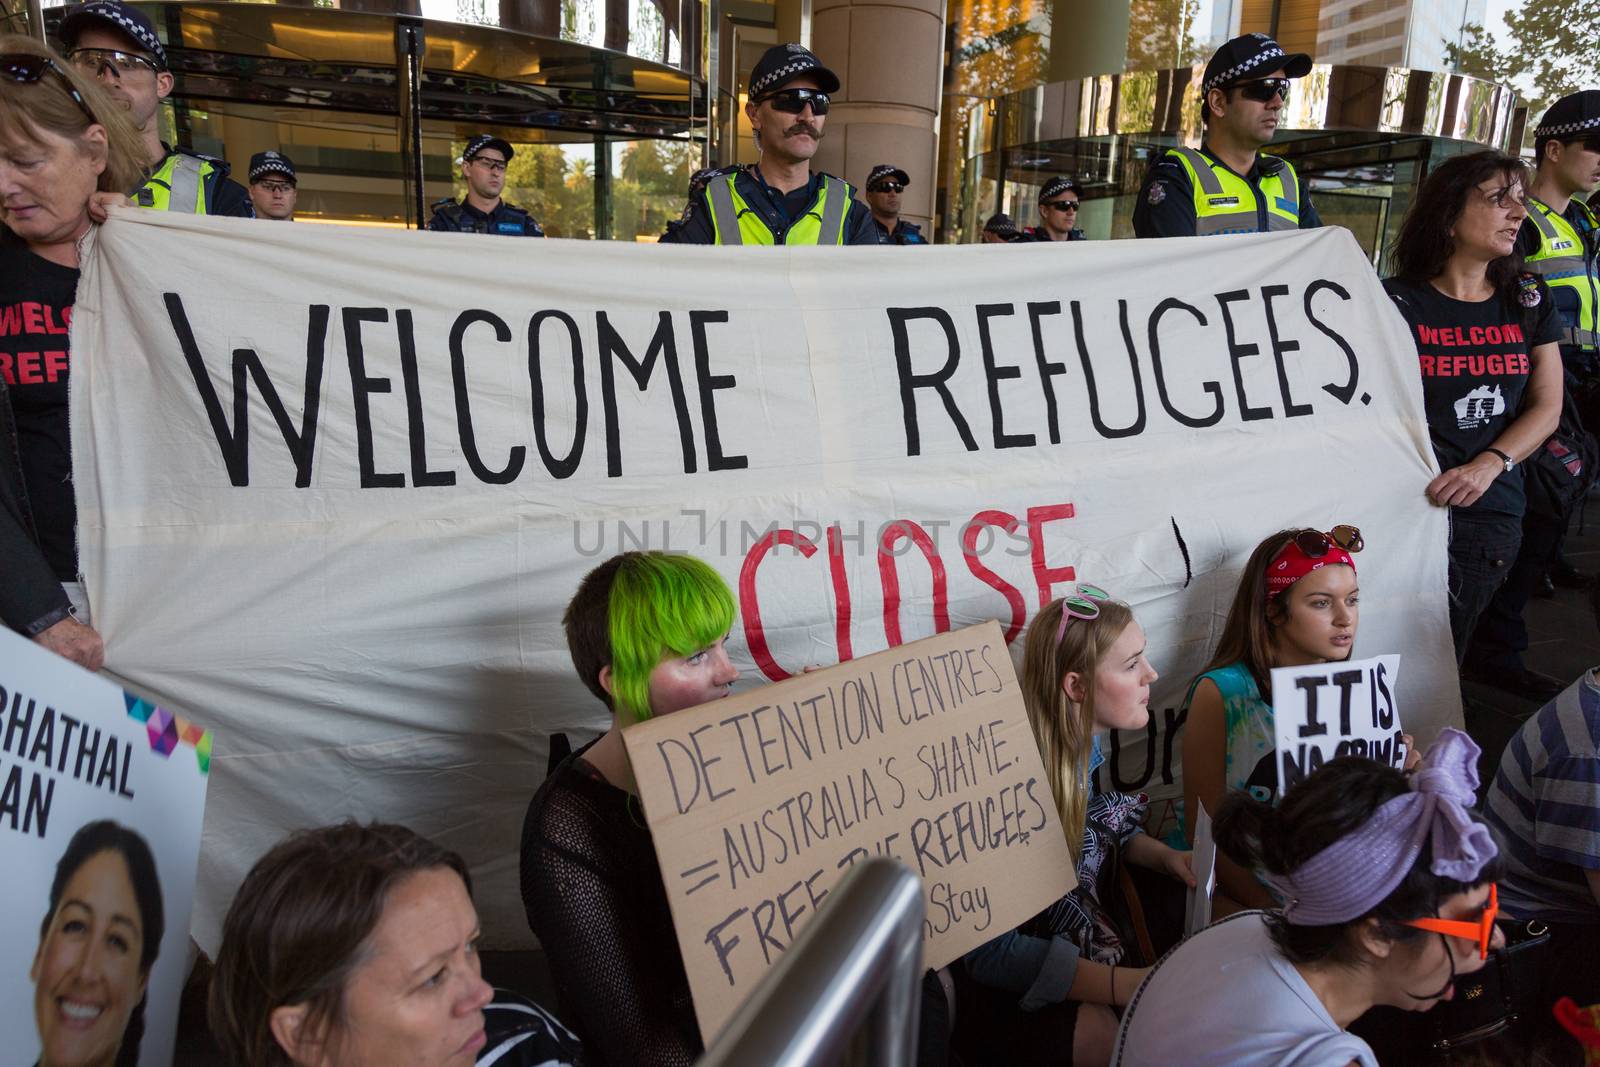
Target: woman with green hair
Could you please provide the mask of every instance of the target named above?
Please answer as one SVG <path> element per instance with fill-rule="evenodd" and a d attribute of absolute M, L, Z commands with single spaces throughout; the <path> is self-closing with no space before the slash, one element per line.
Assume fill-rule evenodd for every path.
<path fill-rule="evenodd" d="M 733 594 L 717 572 L 697 558 L 660 552 L 630 552 L 612 557 L 585 576 L 562 618 L 574 666 L 590 691 L 613 711 L 613 725 L 602 737 L 564 759 L 535 794 L 524 822 L 521 850 L 521 889 L 530 926 L 544 947 L 563 1008 L 584 1041 L 589 1065 L 690 1065 L 703 1050 L 659 867 L 620 734 L 624 726 L 728 696 L 738 675 L 725 647 L 737 611 Z"/>

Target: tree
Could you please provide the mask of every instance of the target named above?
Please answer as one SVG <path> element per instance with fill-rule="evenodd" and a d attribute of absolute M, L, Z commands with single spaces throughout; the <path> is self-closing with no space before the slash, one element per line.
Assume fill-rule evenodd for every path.
<path fill-rule="evenodd" d="M 1467 25 L 1460 45 L 1446 42 L 1446 61 L 1454 70 L 1503 83 L 1522 73 L 1530 77 L 1536 92 L 1526 100 L 1529 112 L 1526 143 L 1530 145 L 1538 117 L 1550 103 L 1563 96 L 1600 83 L 1600 37 L 1594 30 L 1600 23 L 1600 0 L 1528 0 L 1518 9 L 1505 14 L 1509 41 L 1503 46 L 1493 33 L 1478 25 Z"/>

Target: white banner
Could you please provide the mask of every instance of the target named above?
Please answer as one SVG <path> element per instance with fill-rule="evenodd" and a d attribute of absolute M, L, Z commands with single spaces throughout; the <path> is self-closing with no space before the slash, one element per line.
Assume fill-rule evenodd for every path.
<path fill-rule="evenodd" d="M 517 882 L 520 824 L 556 733 L 586 742 L 609 718 L 572 673 L 559 618 L 582 573 L 622 547 L 664 547 L 708 558 L 739 592 L 741 687 L 994 617 L 1012 642 L 1033 612 L 1081 577 L 1134 604 L 1161 672 L 1148 733 L 1116 742 L 1105 772 L 1114 786 L 1176 796 L 1180 697 L 1217 639 L 1245 554 L 1277 527 L 1352 523 L 1364 529 L 1362 650 L 1404 650 L 1408 665 L 1401 696 L 1419 740 L 1460 716 L 1445 610 L 1446 518 L 1422 494 L 1434 472 L 1412 343 L 1352 238 L 1340 229 L 1274 236 L 1017 247 L 722 249 L 540 241 L 117 213 L 89 252 L 73 323 L 73 436 L 83 570 L 112 671 L 183 706 L 208 709 L 222 736 L 206 828 L 195 936 L 212 951 L 228 897 L 251 862 L 286 830 L 352 815 L 399 820 L 466 854 L 490 946 L 527 941 Z"/>

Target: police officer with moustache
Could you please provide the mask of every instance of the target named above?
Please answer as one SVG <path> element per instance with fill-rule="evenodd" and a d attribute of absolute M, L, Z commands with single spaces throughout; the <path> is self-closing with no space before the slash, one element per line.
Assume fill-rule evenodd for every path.
<path fill-rule="evenodd" d="M 1262 34 L 1252 32 L 1223 44 L 1207 64 L 1201 86 L 1204 135 L 1202 148 L 1172 147 L 1153 161 L 1135 206 L 1132 224 L 1139 238 L 1268 232 L 1320 227 L 1321 221 L 1291 164 L 1278 157 L 1261 154 L 1260 149 L 1272 140 L 1293 79 L 1304 77 L 1313 65 L 1307 54 L 1286 54 L 1276 41 Z"/>
<path fill-rule="evenodd" d="M 927 245 L 928 241 L 921 235 L 919 226 L 899 218 L 902 192 L 910 182 L 907 173 L 891 164 L 880 163 L 871 169 L 866 184 L 866 199 L 880 243 L 899 245 Z"/>
<path fill-rule="evenodd" d="M 139 10 L 119 0 L 90 0 L 67 9 L 58 28 L 67 60 L 98 79 L 113 99 L 126 110 L 145 143 L 149 178 L 131 194 L 137 206 L 186 213 L 254 217 L 251 199 L 242 186 L 228 179 L 229 165 L 224 161 L 165 144 L 159 137 L 160 102 L 170 94 L 175 84 L 163 47 L 150 20 Z"/>
<path fill-rule="evenodd" d="M 297 198 L 297 175 L 291 159 L 278 151 L 269 150 L 253 154 L 251 158 L 248 176 L 250 197 L 259 218 L 293 222 Z"/>
<path fill-rule="evenodd" d="M 686 208 L 682 225 L 661 239 L 665 242 L 697 244 L 878 245 L 879 232 L 867 207 L 855 198 L 854 188 L 842 179 L 812 170 L 810 164 L 823 134 L 831 93 L 839 91 L 840 79 L 804 46 L 790 42 L 767 49 L 752 71 L 746 108 L 761 155 L 756 165 L 723 167 L 707 184 L 704 193 Z"/>
<path fill-rule="evenodd" d="M 1041 222 L 1040 227 L 1031 227 L 1021 231 L 1021 241 L 1075 241 L 1087 239 L 1082 229 L 1075 228 L 1082 197 L 1081 189 L 1067 177 L 1058 176 L 1047 181 L 1040 191 L 1038 200 Z"/>
<path fill-rule="evenodd" d="M 469 142 L 462 156 L 462 173 L 468 188 L 467 195 L 460 201 L 445 199 L 436 203 L 427 230 L 443 232 L 466 232 L 514 236 L 545 237 L 543 230 L 529 213 L 504 201 L 500 195 L 505 183 L 506 168 L 514 153 L 509 142 L 488 134 L 480 134 Z"/>
<path fill-rule="evenodd" d="M 1600 426 L 1600 279 L 1600 220 L 1581 198 L 1600 185 L 1600 90 L 1586 90 L 1561 98 L 1547 110 L 1535 131 L 1536 169 L 1526 200 L 1527 216 L 1519 229 L 1516 250 L 1524 256 L 1526 269 L 1543 277 L 1564 323 L 1560 347 L 1568 405 L 1562 424 L 1570 433 L 1580 423 L 1591 432 Z M 1573 509 L 1537 508 L 1532 496 L 1523 518 L 1523 539 L 1516 561 L 1477 625 L 1465 663 L 1464 676 L 1544 703 L 1563 691 L 1567 682 L 1529 669 L 1521 659 L 1530 639 L 1522 613 L 1547 574 L 1564 585 L 1580 589 L 1593 580 L 1561 557 L 1561 546 Z"/>

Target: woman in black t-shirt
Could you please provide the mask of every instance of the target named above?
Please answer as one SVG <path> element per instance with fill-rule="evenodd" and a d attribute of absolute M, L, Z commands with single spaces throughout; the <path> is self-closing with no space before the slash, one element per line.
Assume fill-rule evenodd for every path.
<path fill-rule="evenodd" d="M 1536 451 L 1556 427 L 1561 405 L 1560 321 L 1545 283 L 1523 271 L 1515 240 L 1525 214 L 1525 168 L 1519 160 L 1492 150 L 1450 158 L 1427 178 L 1404 221 L 1394 251 L 1395 275 L 1383 283 L 1407 322 L 1416 343 L 1430 435 L 1442 472 L 1425 489 L 1433 504 L 1451 507 L 1449 585 L 1452 634 L 1459 662 L 1475 624 L 1517 557 L 1525 500 L 1521 462 Z"/>
<path fill-rule="evenodd" d="M 93 670 L 104 659 L 100 634 L 74 618 L 63 584 L 77 581 L 75 518 L 67 412 L 69 358 L 68 331 L 78 278 L 80 242 L 91 226 L 90 206 L 97 193 L 119 193 L 142 180 L 139 139 L 124 113 L 107 99 L 100 87 L 41 44 L 20 36 L 0 36 L 6 77 L 0 78 L 0 559 L 5 560 L 5 580 L 0 582 L 0 623 Z"/>

